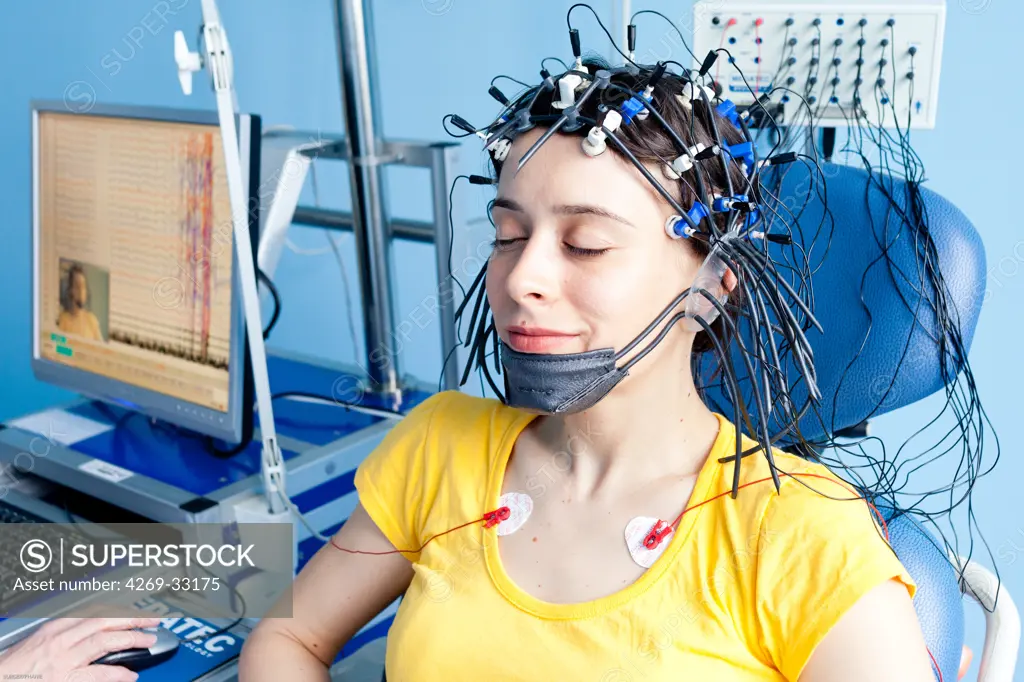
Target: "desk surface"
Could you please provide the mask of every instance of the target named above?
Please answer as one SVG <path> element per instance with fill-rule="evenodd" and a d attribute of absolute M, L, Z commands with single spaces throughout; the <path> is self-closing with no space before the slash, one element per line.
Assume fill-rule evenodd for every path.
<path fill-rule="evenodd" d="M 148 478 L 200 498 L 259 474 L 261 443 L 257 438 L 243 451 L 230 458 L 217 458 L 207 451 L 203 438 L 183 432 L 170 425 L 158 424 L 125 409 L 91 401 L 83 401 L 64 409 L 68 414 L 98 423 L 97 433 L 66 446 L 77 453 L 128 470 L 136 478 Z M 332 443 L 380 423 L 382 418 L 348 410 L 340 406 L 278 399 L 274 405 L 275 421 L 286 463 L 317 447 L 329 449 Z M 321 395 L 329 400 L 339 380 L 353 386 L 359 379 L 345 369 L 291 356 L 272 354 L 267 359 L 273 393 L 296 391 Z M 330 478 L 322 478 L 313 485 L 293 492 L 293 500 L 299 509 L 310 516 L 322 534 L 331 535 L 340 527 L 348 513 L 339 512 L 354 498 L 354 462 L 352 466 L 339 468 Z M 398 604 L 392 604 L 353 638 L 337 658 L 341 662 L 371 642 L 384 638 L 390 626 Z M 299 543 L 299 568 L 323 545 L 313 537 L 308 537 Z M 405 390 L 401 411 L 406 412 L 430 396 L 425 390 Z M 180 679 L 160 675 L 172 672 L 173 663 L 153 669 L 147 679 Z M 360 397 L 360 404 L 370 407 L 387 408 L 375 395 Z"/>
<path fill-rule="evenodd" d="M 78 452 L 168 484 L 200 497 L 259 472 L 261 441 L 255 440 L 243 451 L 229 458 L 221 459 L 210 455 L 201 437 L 187 435 L 168 425 L 153 425 L 146 419 L 126 409 L 95 402 L 86 402 L 71 407 L 68 412 L 113 427 L 70 446 Z M 380 422 L 382 418 L 347 410 L 340 406 L 277 399 L 274 404 L 275 425 L 279 435 L 315 446 L 321 446 Z M 331 398 L 333 388 L 341 378 L 354 383 L 358 378 L 337 369 L 273 354 L 267 359 L 273 393 L 301 391 Z M 406 391 L 401 411 L 407 411 L 430 395 L 421 391 Z M 385 407 L 377 396 L 364 396 L 359 403 L 369 407 Z M 282 453 L 286 462 L 299 453 L 283 446 Z"/>

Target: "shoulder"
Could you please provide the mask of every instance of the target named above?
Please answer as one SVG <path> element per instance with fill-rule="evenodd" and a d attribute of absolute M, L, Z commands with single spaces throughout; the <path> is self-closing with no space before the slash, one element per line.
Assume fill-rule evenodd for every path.
<path fill-rule="evenodd" d="M 477 517 L 484 504 L 484 487 L 495 461 L 513 426 L 525 417 L 525 413 L 506 407 L 496 400 L 480 398 L 453 391 L 444 391 L 428 398 L 414 408 L 388 431 L 381 442 L 360 464 L 355 475 L 355 484 L 361 503 L 371 517 L 396 547 L 420 547 L 428 536 L 427 527 L 447 528 L 449 520 Z"/>
<path fill-rule="evenodd" d="M 854 487 L 824 465 L 773 447 L 766 453 L 757 442 L 745 436 L 741 436 L 739 451 L 747 454 L 739 460 L 739 477 L 735 477 L 737 461 L 734 456 L 737 450 L 735 431 L 731 423 L 723 417 L 723 428 L 731 431 L 726 438 L 720 438 L 712 455 L 721 460 L 714 484 L 718 493 L 731 492 L 734 480 L 738 480 L 739 486 L 737 501 L 746 500 L 739 506 L 744 510 L 749 521 L 763 523 L 766 518 L 777 516 L 781 513 L 801 511 L 824 513 L 838 503 L 849 501 L 866 514 L 869 508 Z"/>
<path fill-rule="evenodd" d="M 723 520 L 718 526 L 729 529 L 733 542 L 756 548 L 761 570 L 769 575 L 782 566 L 789 568 L 787 553 L 792 553 L 807 565 L 832 559 L 841 564 L 844 556 L 858 555 L 863 558 L 893 556 L 887 541 L 885 528 L 873 506 L 864 500 L 859 490 L 823 464 L 772 448 L 769 456 L 754 441 L 742 435 L 739 451 L 752 453 L 740 459 L 739 490 L 736 499 L 730 499 L 734 481 L 736 442 L 731 432 L 711 455 L 721 460 L 707 497 L 719 497 L 721 502 L 714 505 Z M 726 419 L 722 428 L 734 429 Z M 779 483 L 776 489 L 773 468 Z M 840 571 L 839 564 L 830 567 Z"/>
<path fill-rule="evenodd" d="M 434 394 L 415 407 L 385 435 L 383 441 L 364 463 L 363 468 L 388 467 L 395 471 L 408 471 L 411 467 L 428 476 L 444 476 L 456 471 L 461 474 L 487 464 L 514 427 L 528 417 L 524 412 L 505 406 L 497 400 L 477 397 L 451 390 Z"/>

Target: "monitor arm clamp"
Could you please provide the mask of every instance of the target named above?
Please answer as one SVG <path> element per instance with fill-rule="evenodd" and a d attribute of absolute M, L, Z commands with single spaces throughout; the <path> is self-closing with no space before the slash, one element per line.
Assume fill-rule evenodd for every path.
<path fill-rule="evenodd" d="M 254 260 L 250 245 L 248 203 L 244 191 L 236 125 L 237 101 L 233 80 L 233 59 L 215 0 L 202 0 L 203 23 L 202 30 L 203 41 L 202 54 L 189 52 L 183 33 L 175 32 L 174 48 L 180 82 L 185 95 L 191 94 L 193 73 L 205 67 L 210 74 L 217 103 L 231 208 L 235 251 L 244 306 L 244 313 L 262 443 L 261 458 L 261 472 L 268 515 L 273 516 L 291 515 L 292 505 L 286 491 L 286 472 L 275 428 L 264 341 Z"/>

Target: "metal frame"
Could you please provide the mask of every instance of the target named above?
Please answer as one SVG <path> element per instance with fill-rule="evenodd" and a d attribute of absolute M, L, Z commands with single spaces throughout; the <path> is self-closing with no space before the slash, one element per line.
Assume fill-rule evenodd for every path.
<path fill-rule="evenodd" d="M 390 239 L 398 233 L 387 218 L 381 166 L 390 163 L 428 167 L 432 172 L 434 204 L 434 239 L 438 253 L 437 259 L 445 382 L 447 389 L 456 387 L 457 365 L 447 372 L 448 360 L 455 345 L 455 336 L 450 277 L 447 255 L 450 247 L 447 231 L 448 211 L 448 166 L 450 145 L 387 142 L 379 138 L 380 123 L 378 114 L 375 61 L 369 46 L 375 38 L 370 0 L 334 0 L 333 6 L 344 123 L 347 136 L 336 140 L 334 146 L 350 162 L 352 202 L 351 225 L 355 240 L 360 282 L 370 388 L 400 400 L 401 390 L 398 381 L 397 362 L 390 339 L 394 334 L 393 304 L 390 288 Z M 306 218 L 326 217 L 304 209 L 302 213 Z M 340 223 L 340 216 L 333 215 L 331 228 Z"/>
<path fill-rule="evenodd" d="M 450 263 L 451 239 L 449 228 L 451 168 L 455 161 L 458 143 L 395 140 L 379 142 L 381 165 L 396 165 L 430 170 L 433 220 L 387 219 L 383 229 L 386 240 L 397 238 L 436 246 L 436 262 L 443 370 L 443 385 L 445 389 L 457 389 L 459 380 L 458 364 L 454 361 L 453 352 L 457 345 L 454 315 L 455 310 Z M 322 144 L 305 148 L 302 153 L 315 159 L 351 161 L 345 137 L 309 131 L 274 131 L 265 134 L 264 138 L 295 140 L 295 147 L 313 140 L 321 140 Z M 299 205 L 294 212 L 293 224 L 356 233 L 357 217 L 351 212 Z M 361 289 L 361 301 L 364 311 L 374 303 L 363 285 Z M 367 334 L 367 354 L 371 353 L 375 347 L 370 345 Z M 357 248 L 357 258 L 362 269 L 361 251 Z M 384 352 L 394 344 L 385 344 L 379 347 Z M 445 362 L 451 356 L 453 361 Z"/>

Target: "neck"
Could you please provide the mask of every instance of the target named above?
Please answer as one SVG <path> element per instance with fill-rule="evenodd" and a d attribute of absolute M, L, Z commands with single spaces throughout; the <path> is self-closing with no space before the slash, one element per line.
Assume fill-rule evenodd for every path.
<path fill-rule="evenodd" d="M 577 479 L 574 486 L 582 495 L 593 495 L 603 488 L 631 487 L 659 477 L 697 474 L 718 432 L 718 421 L 700 399 L 693 381 L 687 356 L 682 364 L 667 362 L 669 366 L 647 367 L 643 374 L 629 377 L 615 388 L 593 408 L 576 414 L 544 417 L 538 420 L 536 435 L 548 451 L 571 454 L 571 466 L 565 474 Z"/>

